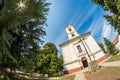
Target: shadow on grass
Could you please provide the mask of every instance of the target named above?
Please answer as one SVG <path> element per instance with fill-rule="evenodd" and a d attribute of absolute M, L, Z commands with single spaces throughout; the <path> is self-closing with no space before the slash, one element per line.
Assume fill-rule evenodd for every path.
<path fill-rule="evenodd" d="M 10 73 L 5 74 L 3 75 L 4 74 L 0 75 L 0 80 L 47 80 L 49 79 L 42 77 L 44 76 L 37 77 L 39 78 L 26 77 L 26 75 L 22 75 Z"/>

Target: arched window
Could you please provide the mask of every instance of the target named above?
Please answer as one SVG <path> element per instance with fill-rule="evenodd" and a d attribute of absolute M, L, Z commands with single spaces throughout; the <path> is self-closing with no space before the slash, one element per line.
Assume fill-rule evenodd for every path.
<path fill-rule="evenodd" d="M 72 38 L 73 37 L 76 35 L 72 34 Z"/>
<path fill-rule="evenodd" d="M 79 53 L 82 52 L 81 46 L 79 45 L 77 45 L 77 49 Z"/>
<path fill-rule="evenodd" d="M 70 31 L 72 31 L 70 27 L 69 30 Z"/>

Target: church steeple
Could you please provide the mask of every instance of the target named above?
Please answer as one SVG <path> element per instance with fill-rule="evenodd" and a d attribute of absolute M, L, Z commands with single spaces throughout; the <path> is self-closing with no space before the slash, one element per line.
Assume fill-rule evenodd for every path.
<path fill-rule="evenodd" d="M 73 27 L 73 26 L 69 24 L 70 25 L 66 25 L 66 30 L 69 40 L 77 36 L 79 36 L 79 35 Z"/>

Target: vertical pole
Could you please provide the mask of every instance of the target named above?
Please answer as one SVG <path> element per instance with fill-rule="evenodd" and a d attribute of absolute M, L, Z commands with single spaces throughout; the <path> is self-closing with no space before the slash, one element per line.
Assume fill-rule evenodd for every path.
<path fill-rule="evenodd" d="M 82 39 L 81 35 L 79 38 L 84 47 L 87 54 L 90 60 L 91 63 L 92 60 L 86 47 L 82 40 Z"/>
<path fill-rule="evenodd" d="M 85 49 L 86 52 L 90 60 L 90 63 L 89 64 L 90 64 L 90 67 L 91 69 L 96 70 L 97 67 L 96 61 L 92 61 L 91 57 L 90 57 L 89 52 L 91 53 L 91 51 L 84 40 L 82 41 L 82 36 L 80 36 L 80 38 L 79 38 L 83 45 Z M 93 57 L 94 57 L 94 54 Z M 84 41 L 84 42 L 83 41 Z M 86 45 L 86 46 L 85 46 Z M 87 47 L 87 48 L 86 47 Z M 88 48 L 88 49 L 87 49 Z M 89 50 L 89 51 L 88 50 Z"/>

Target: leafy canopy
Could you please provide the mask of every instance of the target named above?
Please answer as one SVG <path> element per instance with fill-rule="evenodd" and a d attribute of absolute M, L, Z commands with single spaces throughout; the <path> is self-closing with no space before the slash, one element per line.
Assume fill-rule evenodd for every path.
<path fill-rule="evenodd" d="M 105 54 L 106 52 L 104 46 L 102 43 L 98 42 L 98 44 L 103 51 Z"/>
<path fill-rule="evenodd" d="M 98 5 L 102 6 L 103 9 L 110 12 L 109 14 L 104 15 L 104 16 L 109 23 L 116 29 L 114 30 L 117 30 L 120 35 L 120 0 L 91 0 Z"/>
<path fill-rule="evenodd" d="M 38 62 L 36 67 L 37 68 L 35 69 L 40 71 L 40 73 L 52 75 L 56 74 L 61 71 L 62 71 L 63 67 L 62 64 L 63 66 L 63 61 L 62 56 L 58 57 L 57 54 L 58 51 L 55 45 L 53 44 L 55 43 L 51 43 L 49 42 L 45 44 L 42 49 L 41 48 L 39 54 L 38 58 Z"/>
<path fill-rule="evenodd" d="M 46 34 L 44 26 L 46 26 L 46 16 L 48 12 L 49 9 L 48 8 L 49 3 L 45 2 L 45 0 L 4 0 L 4 5 L 2 9 L 1 7 L 0 16 L 0 30 L 1 28 L 0 35 L 0 64 L 1 68 L 0 69 L 3 70 L 3 68 L 8 67 L 12 69 L 17 68 L 21 68 L 27 70 L 32 70 L 34 67 L 36 63 L 37 59 L 38 51 L 40 47 L 39 43 L 40 44 L 44 42 L 43 41 L 42 37 Z M 23 4 L 20 4 L 21 3 Z"/>
<path fill-rule="evenodd" d="M 112 55 L 117 55 L 115 54 L 119 53 L 119 51 L 115 46 L 115 45 L 111 43 L 111 41 L 106 38 L 104 38 L 104 40 L 106 47 L 108 53 Z"/>

